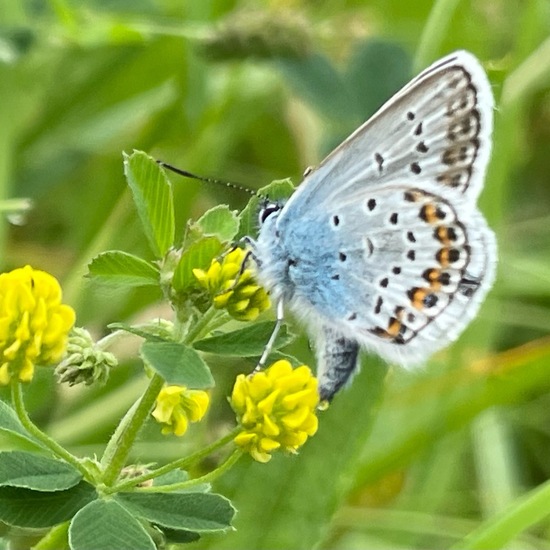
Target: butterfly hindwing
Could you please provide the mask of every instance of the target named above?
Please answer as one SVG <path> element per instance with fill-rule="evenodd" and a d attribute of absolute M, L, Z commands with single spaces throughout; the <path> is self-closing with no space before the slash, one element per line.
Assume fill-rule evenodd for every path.
<path fill-rule="evenodd" d="M 283 240 L 286 257 L 291 260 L 285 270 L 294 290 L 289 304 L 307 320 L 323 319 L 324 327 L 329 326 L 392 362 L 408 365 L 417 364 L 425 360 L 435 351 L 455 339 L 476 313 L 480 303 L 493 281 L 496 250 L 493 236 L 481 215 L 460 195 L 450 198 L 424 189 L 393 185 L 380 187 L 366 187 L 362 194 L 335 201 L 330 211 L 317 210 L 293 229 L 290 243 Z M 290 231 L 285 222 L 283 235 Z"/>

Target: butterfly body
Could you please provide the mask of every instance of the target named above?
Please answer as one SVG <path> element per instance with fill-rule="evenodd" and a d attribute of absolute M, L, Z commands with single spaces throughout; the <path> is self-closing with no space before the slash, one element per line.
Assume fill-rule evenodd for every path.
<path fill-rule="evenodd" d="M 456 338 L 475 314 L 493 280 L 496 257 L 495 238 L 476 205 L 489 156 L 493 104 L 489 83 L 476 58 L 465 52 L 457 52 L 437 62 L 408 84 L 307 176 L 287 203 L 264 214 L 254 253 L 258 260 L 258 275 L 276 301 L 287 305 L 307 323 L 317 342 L 318 370 L 321 397 L 329 400 L 355 370 L 360 346 L 375 352 L 387 360 L 407 366 L 424 362 L 430 355 Z"/>

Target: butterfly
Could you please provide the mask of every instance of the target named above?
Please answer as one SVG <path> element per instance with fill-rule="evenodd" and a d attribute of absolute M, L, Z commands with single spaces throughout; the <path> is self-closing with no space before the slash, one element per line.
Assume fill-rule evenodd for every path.
<path fill-rule="evenodd" d="M 496 239 L 477 206 L 491 150 L 493 98 L 490 84 L 480 62 L 467 51 L 457 51 L 434 63 L 406 85 L 316 167 L 307 171 L 301 185 L 286 203 L 267 202 L 260 211 L 260 230 L 252 248 L 260 282 L 269 290 L 277 306 L 277 320 L 280 327 L 286 306 L 307 325 L 315 342 L 320 398 L 329 401 L 357 370 L 360 348 L 375 352 L 389 362 L 411 367 L 424 362 L 435 352 L 455 340 L 475 316 L 494 279 L 497 256 Z M 275 330 L 259 363 L 265 362 L 276 335 Z"/>

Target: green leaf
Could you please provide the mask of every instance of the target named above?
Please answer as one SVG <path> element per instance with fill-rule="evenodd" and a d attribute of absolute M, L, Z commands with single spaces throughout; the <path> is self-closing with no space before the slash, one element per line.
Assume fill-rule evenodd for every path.
<path fill-rule="evenodd" d="M 219 334 L 194 342 L 193 347 L 198 350 L 219 355 L 248 357 L 260 355 L 262 354 L 275 326 L 275 322 L 270 321 L 256 323 L 235 331 Z M 281 348 L 289 344 L 295 337 L 293 334 L 289 333 L 286 325 L 282 325 L 274 345 L 273 349 Z"/>
<path fill-rule="evenodd" d="M 1 400 L 0 401 L 0 433 L 4 432 L 11 436 L 16 436 L 17 438 L 21 438 L 35 445 L 41 445 L 41 443 L 33 438 L 25 429 L 17 417 L 15 412 L 8 404 Z"/>
<path fill-rule="evenodd" d="M 181 291 L 197 284 L 196 279 L 193 274 L 193 269 L 208 269 L 212 260 L 221 252 L 223 246 L 219 239 L 215 237 L 205 237 L 191 244 L 183 253 L 175 269 L 172 284 L 173 288 L 177 291 Z"/>
<path fill-rule="evenodd" d="M 143 344 L 140 352 L 142 357 L 158 374 L 164 378 L 167 384 L 171 384 L 182 385 L 194 389 L 200 389 L 209 388 L 214 386 L 214 380 L 207 365 L 196 351 L 192 348 L 180 343 L 170 342 L 158 342 L 148 341 Z"/>
<path fill-rule="evenodd" d="M 82 479 L 82 475 L 69 464 L 33 453 L 18 451 L 11 452 L 0 452 L 0 486 L 20 487 L 40 491 L 58 491 L 67 489 L 74 486 Z"/>
<path fill-rule="evenodd" d="M 92 486 L 82 481 L 77 485 L 64 491 L 48 492 L 36 491 L 28 489 L 11 487 L 0 487 L 0 520 L 10 525 L 33 528 L 46 528 L 68 520 L 81 508 L 97 498 L 97 493 Z"/>
<path fill-rule="evenodd" d="M 126 177 L 134 198 L 138 213 L 151 247 L 156 256 L 160 258 L 164 256 L 174 241 L 175 226 L 173 198 L 171 185 L 163 170 L 159 166 L 156 161 L 141 151 L 136 151 L 130 155 L 124 155 L 124 165 Z"/>
<path fill-rule="evenodd" d="M 231 242 L 239 228 L 239 221 L 236 211 L 230 210 L 227 205 L 218 205 L 204 213 L 198 221 L 193 225 L 197 227 L 204 236 L 215 236 L 222 242 Z"/>
<path fill-rule="evenodd" d="M 295 187 L 289 177 L 281 180 L 275 180 L 258 190 L 259 200 L 263 200 L 264 197 L 271 201 L 279 201 L 284 202 L 292 195 L 295 190 Z"/>
<path fill-rule="evenodd" d="M 202 532 L 225 530 L 231 527 L 231 522 L 235 513 L 235 509 L 228 499 L 220 495 L 207 493 L 160 493 L 156 494 L 120 493 L 116 497 L 125 507 L 134 514 L 164 527 Z"/>
<path fill-rule="evenodd" d="M 121 251 L 114 250 L 101 253 L 92 260 L 88 267 L 89 271 L 89 276 L 97 278 L 102 282 L 112 284 L 124 286 L 134 286 L 159 285 L 159 271 L 154 265 L 134 255 Z"/>
<path fill-rule="evenodd" d="M 72 520 L 69 530 L 69 539 L 71 550 L 96 550 L 101 548 L 106 549 L 134 550 L 155 550 L 156 547 L 152 539 L 138 520 L 115 500 L 97 500 L 90 503 L 79 511 Z"/>
<path fill-rule="evenodd" d="M 239 230 L 235 238 L 237 240 L 249 236 L 254 237 L 257 233 L 259 225 L 258 217 L 262 203 L 266 198 L 271 201 L 280 201 L 282 205 L 291 196 L 295 189 L 290 179 L 285 179 L 281 180 L 275 180 L 268 185 L 258 190 L 258 196 L 251 199 L 241 213 L 240 217 Z"/>

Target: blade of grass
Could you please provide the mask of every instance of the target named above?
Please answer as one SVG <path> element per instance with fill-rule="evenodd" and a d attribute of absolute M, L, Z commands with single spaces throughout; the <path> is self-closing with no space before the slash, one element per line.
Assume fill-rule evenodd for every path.
<path fill-rule="evenodd" d="M 460 0 L 436 0 L 433 6 L 419 41 L 413 63 L 413 70 L 416 74 L 426 67 L 438 57 L 441 44 L 447 33 L 448 29 Z"/>
<path fill-rule="evenodd" d="M 503 547 L 524 531 L 550 515 L 550 480 L 517 499 L 506 509 L 493 517 L 466 536 L 462 541 L 451 547 L 455 550 L 489 550 Z"/>

